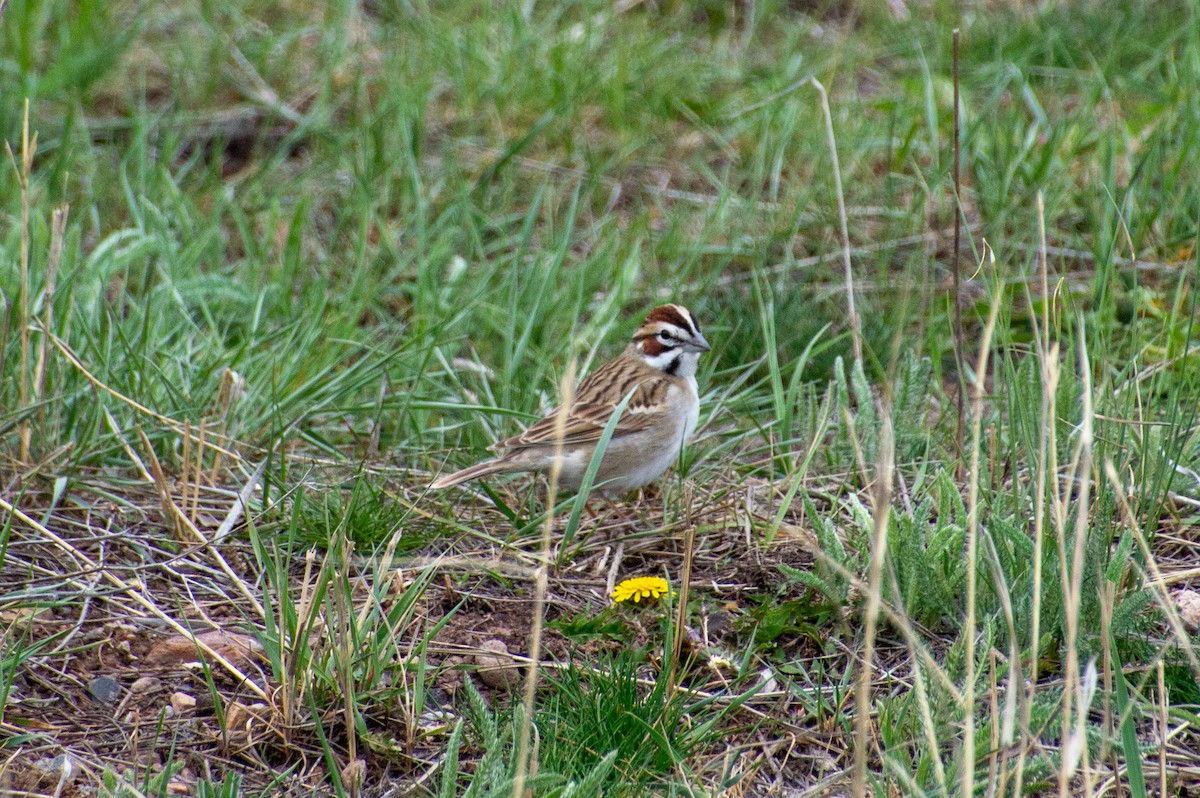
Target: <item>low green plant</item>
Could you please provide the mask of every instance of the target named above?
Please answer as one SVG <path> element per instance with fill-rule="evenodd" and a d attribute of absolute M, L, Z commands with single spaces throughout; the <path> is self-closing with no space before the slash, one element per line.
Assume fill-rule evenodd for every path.
<path fill-rule="evenodd" d="M 587 663 L 571 662 L 565 670 L 546 674 L 546 684 L 539 697 L 536 723 L 541 733 L 540 759 L 569 778 L 585 780 L 599 767 L 612 767 L 603 784 L 604 795 L 643 795 L 648 790 L 664 789 L 675 771 L 690 768 L 690 759 L 729 732 L 726 724 L 734 710 L 754 692 L 730 695 L 721 699 L 696 697 L 685 691 L 669 693 L 670 681 L 666 668 L 658 668 L 648 658 L 645 650 L 625 650 Z"/>
<path fill-rule="evenodd" d="M 239 798 L 243 797 L 242 778 L 237 772 L 230 772 L 222 778 L 214 780 L 203 778 L 196 785 L 196 792 L 197 798 Z"/>

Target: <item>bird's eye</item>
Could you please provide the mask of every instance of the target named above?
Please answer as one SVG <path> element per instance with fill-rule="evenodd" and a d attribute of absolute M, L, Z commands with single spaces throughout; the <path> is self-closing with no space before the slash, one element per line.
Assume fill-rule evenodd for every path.
<path fill-rule="evenodd" d="M 660 331 L 657 337 L 660 342 L 664 344 L 668 344 L 673 342 L 672 336 L 666 331 Z"/>

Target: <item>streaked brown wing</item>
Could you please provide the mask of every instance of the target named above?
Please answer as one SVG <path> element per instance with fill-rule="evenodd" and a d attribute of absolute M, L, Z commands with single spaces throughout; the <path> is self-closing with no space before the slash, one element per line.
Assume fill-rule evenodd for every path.
<path fill-rule="evenodd" d="M 617 406 L 629 391 L 637 387 L 614 431 L 616 437 L 644 430 L 656 424 L 660 418 L 668 384 L 663 375 L 640 361 L 625 357 L 620 357 L 606 364 L 586 377 L 577 388 L 576 397 L 567 419 L 563 444 L 583 444 L 597 442 Z M 495 449 L 516 449 L 555 444 L 555 411 L 533 424 L 522 433 L 497 443 Z"/>

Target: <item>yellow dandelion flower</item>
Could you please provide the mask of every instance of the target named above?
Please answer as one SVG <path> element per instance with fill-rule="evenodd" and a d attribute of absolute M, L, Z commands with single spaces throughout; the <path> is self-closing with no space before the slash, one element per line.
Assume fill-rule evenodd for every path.
<path fill-rule="evenodd" d="M 669 592 L 669 585 L 666 579 L 659 577 L 634 577 L 623 581 L 614 587 L 612 594 L 613 602 L 620 603 L 631 599 L 638 604 L 643 599 L 656 599 Z"/>

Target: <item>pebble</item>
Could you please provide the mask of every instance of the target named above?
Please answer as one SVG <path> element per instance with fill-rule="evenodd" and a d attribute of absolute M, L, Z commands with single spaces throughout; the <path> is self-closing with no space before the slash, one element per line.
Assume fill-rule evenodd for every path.
<path fill-rule="evenodd" d="M 151 692 L 157 689 L 161 684 L 161 680 L 155 677 L 149 676 L 143 676 L 132 683 L 129 689 L 132 694 L 141 694 Z"/>
<path fill-rule="evenodd" d="M 120 695 L 122 689 L 118 681 L 114 678 L 110 676 L 100 676 L 89 681 L 88 686 L 89 691 L 93 698 L 99 702 L 105 704 L 114 704 Z"/>
<path fill-rule="evenodd" d="M 196 706 L 196 699 L 190 695 L 182 692 L 174 692 L 170 697 L 170 704 L 176 713 L 181 713 Z"/>
<path fill-rule="evenodd" d="M 1200 627 L 1200 592 L 1188 589 L 1176 590 L 1172 595 L 1184 624 L 1193 631 Z"/>
<path fill-rule="evenodd" d="M 63 783 L 70 781 L 78 772 L 79 768 L 72 758 L 66 754 L 61 754 L 54 757 L 41 759 L 33 763 L 33 767 L 40 772 L 57 777 Z"/>
<path fill-rule="evenodd" d="M 477 668 L 477 674 L 484 684 L 495 689 L 508 689 L 517 685 L 521 678 L 520 671 L 509 654 L 507 646 L 503 641 L 495 639 L 483 642 L 480 646 L 481 651 L 474 656 L 474 661 Z"/>

